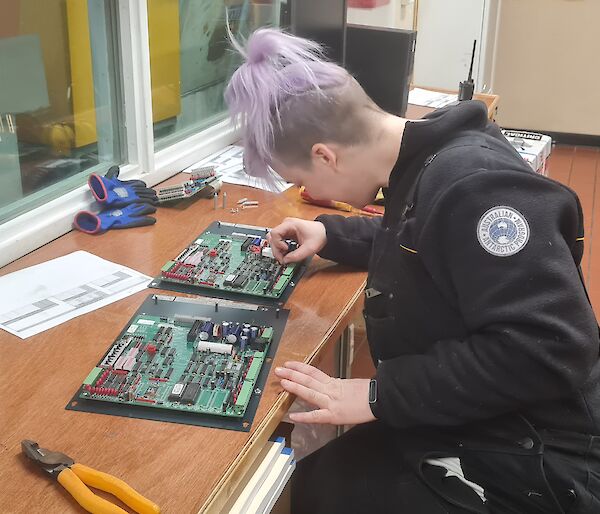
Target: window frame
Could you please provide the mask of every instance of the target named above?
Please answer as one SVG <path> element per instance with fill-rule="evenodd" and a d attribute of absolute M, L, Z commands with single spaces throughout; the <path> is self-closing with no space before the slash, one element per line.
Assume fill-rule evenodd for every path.
<path fill-rule="evenodd" d="M 124 160 L 127 164 L 121 166 L 120 177 L 127 179 L 142 179 L 151 187 L 178 173 L 185 168 L 218 150 L 239 139 L 239 129 L 233 126 L 228 117 L 194 134 L 159 151 L 155 151 L 153 123 L 147 2 L 142 0 L 116 0 L 116 8 L 114 13 L 117 17 L 118 31 L 118 57 L 117 70 L 120 76 L 124 109 L 123 118 L 125 129 Z M 0 225 L 0 268 L 13 261 L 72 230 L 72 219 L 79 210 L 97 210 L 95 202 L 86 184 L 55 199 L 5 222 Z"/>

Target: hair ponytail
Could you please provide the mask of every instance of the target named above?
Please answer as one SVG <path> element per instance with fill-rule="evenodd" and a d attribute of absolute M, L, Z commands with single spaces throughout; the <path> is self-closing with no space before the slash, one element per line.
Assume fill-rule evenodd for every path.
<path fill-rule="evenodd" d="M 249 38 L 244 48 L 230 33 L 232 45 L 246 60 L 234 73 L 225 91 L 225 99 L 233 120 L 243 123 L 245 132 L 244 139 L 246 168 L 249 174 L 259 176 L 267 176 L 269 166 L 271 162 L 276 128 L 274 122 L 281 126 L 280 110 L 281 104 L 291 97 L 343 84 L 349 77 L 348 73 L 341 67 L 324 59 L 322 48 L 318 43 L 291 35 L 276 29 L 264 28 L 255 31 Z"/>

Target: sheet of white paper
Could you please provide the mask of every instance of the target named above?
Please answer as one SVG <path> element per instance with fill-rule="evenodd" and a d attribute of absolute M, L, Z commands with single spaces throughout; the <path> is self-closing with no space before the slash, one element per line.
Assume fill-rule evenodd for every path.
<path fill-rule="evenodd" d="M 272 192 L 282 192 L 293 185 L 286 182 L 278 175 L 274 172 L 272 172 L 273 177 L 269 180 L 250 176 L 245 173 L 243 165 L 243 147 L 236 145 L 230 145 L 183 170 L 183 172 L 190 173 L 195 169 L 207 166 L 214 166 L 215 170 L 219 177 L 223 182 L 247 186 Z"/>
<path fill-rule="evenodd" d="M 455 94 L 449 94 L 421 89 L 422 88 L 415 88 L 409 92 L 408 103 L 415 105 L 419 105 L 434 108 L 440 108 L 448 105 L 458 100 L 458 96 Z"/>
<path fill-rule="evenodd" d="M 85 313 L 89 312 L 145 289 L 151 278 L 131 269 L 105 260 L 84 251 L 77 251 L 70 254 L 0 277 L 0 323 L 1 328 L 23 339 L 39 333 Z"/>

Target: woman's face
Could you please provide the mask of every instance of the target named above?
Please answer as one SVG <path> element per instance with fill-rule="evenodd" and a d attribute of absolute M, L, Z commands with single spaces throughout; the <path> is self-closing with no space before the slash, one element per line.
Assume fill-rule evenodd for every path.
<path fill-rule="evenodd" d="M 342 146 L 335 144 L 316 143 L 312 148 L 310 161 L 304 166 L 294 165 L 287 165 L 276 159 L 273 160 L 273 169 L 287 181 L 304 187 L 309 195 L 316 200 L 335 200 L 345 202 L 356 208 L 361 208 L 368 204 L 372 203 L 378 191 L 381 186 L 376 179 L 380 174 L 377 170 L 373 169 L 373 160 L 369 159 L 369 149 L 363 145 L 355 146 Z"/>

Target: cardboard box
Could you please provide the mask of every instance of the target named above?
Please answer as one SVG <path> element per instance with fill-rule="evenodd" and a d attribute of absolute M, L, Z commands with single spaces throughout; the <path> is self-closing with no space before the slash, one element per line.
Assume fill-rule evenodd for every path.
<path fill-rule="evenodd" d="M 534 171 L 542 175 L 547 176 L 546 163 L 552 149 L 552 141 L 551 137 L 544 134 L 524 131 L 502 129 L 502 133 L 523 158 L 528 162 Z"/>

